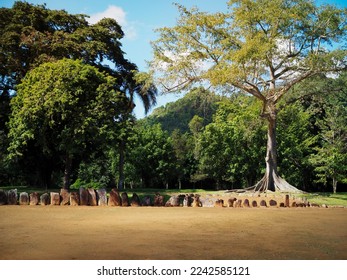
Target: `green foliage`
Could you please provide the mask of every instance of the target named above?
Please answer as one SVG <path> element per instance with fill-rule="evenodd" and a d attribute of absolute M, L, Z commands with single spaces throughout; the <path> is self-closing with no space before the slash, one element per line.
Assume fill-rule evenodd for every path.
<path fill-rule="evenodd" d="M 199 138 L 197 147 L 197 151 L 199 162 L 200 172 L 205 174 L 210 178 L 215 179 L 218 185 L 224 182 L 229 182 L 234 186 L 238 188 L 252 185 L 260 176 L 262 158 L 266 152 L 258 148 L 264 146 L 264 126 L 256 116 L 261 109 L 258 102 L 249 97 L 238 96 L 231 101 L 220 103 L 219 107 L 212 123 L 206 126 Z M 251 110 L 244 110 L 243 107 L 249 107 Z"/>
<path fill-rule="evenodd" d="M 336 190 L 338 182 L 347 182 L 347 106 L 346 108 L 347 101 L 345 93 L 344 91 L 342 94 L 328 98 L 324 108 L 324 119 L 317 119 L 317 125 L 321 131 L 319 136 L 320 140 L 320 146 L 315 147 L 315 153 L 310 158 L 310 162 L 314 165 L 317 176 L 317 181 L 327 185 L 328 179 L 332 180 L 334 194 Z M 344 79 L 346 82 L 346 75 L 344 75 Z"/>
<path fill-rule="evenodd" d="M 128 151 L 127 158 L 127 162 L 136 168 L 142 182 L 145 187 L 160 186 L 167 186 L 171 181 L 175 172 L 175 155 L 172 143 L 168 133 L 162 130 L 160 124 L 150 126 L 137 126 L 135 130 L 135 135 L 133 141 L 133 148 Z M 132 169 L 129 165 L 128 170 Z"/>
<path fill-rule="evenodd" d="M 183 133 L 188 132 L 190 129 L 188 125 L 189 123 L 195 115 L 199 116 L 202 120 L 204 126 L 212 121 L 212 116 L 215 112 L 217 108 L 217 102 L 223 99 L 223 97 L 219 96 L 212 92 L 201 88 L 193 89 L 183 97 L 176 101 L 167 104 L 154 110 L 150 116 L 143 121 L 149 124 L 161 123 L 163 129 L 171 133 L 176 129 L 178 129 Z"/>
<path fill-rule="evenodd" d="M 79 61 L 64 59 L 60 61 L 43 64 L 29 72 L 18 87 L 17 95 L 11 100 L 12 112 L 9 124 L 9 134 L 10 144 L 9 149 L 11 157 L 23 156 L 28 146 L 34 142 L 38 148 L 38 152 L 46 157 L 61 158 L 65 163 L 65 169 L 70 160 L 79 156 L 85 156 L 96 147 L 102 147 L 117 130 L 117 118 L 124 108 L 125 97 L 115 89 L 115 79 L 100 72 L 94 67 L 86 65 Z"/>

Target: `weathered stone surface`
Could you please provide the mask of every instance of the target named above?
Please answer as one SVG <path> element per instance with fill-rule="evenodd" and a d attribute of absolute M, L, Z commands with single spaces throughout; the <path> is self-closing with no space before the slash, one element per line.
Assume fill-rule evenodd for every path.
<path fill-rule="evenodd" d="M 297 203 L 294 201 L 293 203 L 292 201 L 292 206 L 290 207 L 297 207 Z"/>
<path fill-rule="evenodd" d="M 141 206 L 141 202 L 139 196 L 135 193 L 134 192 L 131 199 L 131 203 L 130 203 L 132 207 L 137 207 Z"/>
<path fill-rule="evenodd" d="M 272 199 L 269 201 L 269 206 L 274 207 L 278 206 L 277 205 L 277 201 Z"/>
<path fill-rule="evenodd" d="M 224 200 L 222 199 L 217 199 L 214 204 L 215 207 L 224 207 Z"/>
<path fill-rule="evenodd" d="M 257 201 L 253 200 L 252 203 L 252 207 L 258 207 L 258 205 Z"/>
<path fill-rule="evenodd" d="M 78 206 L 80 202 L 79 193 L 80 192 L 71 192 L 70 195 L 70 205 L 73 206 Z"/>
<path fill-rule="evenodd" d="M 7 194 L 6 191 L 5 191 L 1 189 L 0 190 L 0 205 L 6 205 L 8 202 L 7 198 Z"/>
<path fill-rule="evenodd" d="M 236 201 L 238 200 L 234 197 L 230 198 L 229 197 L 227 204 L 228 207 L 234 207 L 235 200 Z"/>
<path fill-rule="evenodd" d="M 193 198 L 193 200 L 191 206 L 192 207 L 202 207 L 202 202 L 200 201 L 200 197 L 199 195 L 195 195 Z"/>
<path fill-rule="evenodd" d="M 234 204 L 234 207 L 238 208 L 242 207 L 242 199 L 238 199 Z"/>
<path fill-rule="evenodd" d="M 190 195 L 186 194 L 183 199 L 183 206 L 186 207 L 191 207 L 192 203 L 194 199 L 195 198 Z"/>
<path fill-rule="evenodd" d="M 202 207 L 214 207 L 215 201 L 212 199 L 208 197 L 200 197 L 200 201 L 202 205 Z"/>
<path fill-rule="evenodd" d="M 60 194 L 55 192 L 50 192 L 50 204 L 53 205 L 60 205 Z"/>
<path fill-rule="evenodd" d="M 130 206 L 128 194 L 125 192 L 124 191 L 121 195 L 121 204 L 123 207 L 127 207 Z"/>
<path fill-rule="evenodd" d="M 97 206 L 97 199 L 95 190 L 93 188 L 89 188 L 87 189 L 88 195 L 88 205 L 93 206 Z"/>
<path fill-rule="evenodd" d="M 154 206 L 160 207 L 165 205 L 164 201 L 164 197 L 158 193 L 156 193 L 154 197 Z"/>
<path fill-rule="evenodd" d="M 290 207 L 290 203 L 289 196 L 288 194 L 286 195 L 285 196 L 285 204 L 284 202 L 285 206 L 286 207 Z"/>
<path fill-rule="evenodd" d="M 108 204 L 110 206 L 121 206 L 122 204 L 120 195 L 118 191 L 119 190 L 112 188 L 114 189 L 111 189 L 109 197 Z"/>
<path fill-rule="evenodd" d="M 247 207 L 246 208 L 250 207 L 250 204 L 248 199 L 245 199 L 243 203 L 243 207 Z"/>
<path fill-rule="evenodd" d="M 320 205 L 316 203 L 310 203 L 310 207 L 320 207 Z"/>
<path fill-rule="evenodd" d="M 11 205 L 17 205 L 17 201 L 18 197 L 17 193 L 17 189 L 11 189 L 10 191 L 9 189 L 7 196 L 8 200 L 8 204 Z"/>
<path fill-rule="evenodd" d="M 36 192 L 32 192 L 34 193 L 30 193 L 29 197 L 30 203 L 28 204 L 33 205 L 38 205 L 39 203 L 39 194 Z"/>
<path fill-rule="evenodd" d="M 152 205 L 150 196 L 145 196 L 144 198 L 143 196 L 142 202 L 142 206 L 151 206 Z"/>
<path fill-rule="evenodd" d="M 173 195 L 175 196 L 171 196 L 167 202 L 165 204 L 166 207 L 176 207 L 180 206 L 180 200 L 179 196 Z"/>
<path fill-rule="evenodd" d="M 45 193 L 41 195 L 40 198 L 40 205 L 49 205 L 50 203 L 50 198 L 48 193 Z"/>
<path fill-rule="evenodd" d="M 85 188 L 81 187 L 80 187 L 79 191 L 80 205 L 83 206 L 87 206 L 89 201 L 89 194 L 87 190 Z"/>
<path fill-rule="evenodd" d="M 19 205 L 29 205 L 29 196 L 27 192 L 21 192 L 19 196 Z"/>
<path fill-rule="evenodd" d="M 107 194 L 106 189 L 102 188 L 96 191 L 97 193 L 97 198 L 99 207 L 100 206 L 107 206 Z"/>
<path fill-rule="evenodd" d="M 64 205 L 69 205 L 70 201 L 70 194 L 67 189 L 61 189 L 60 191 L 61 203 L 59 204 Z"/>
<path fill-rule="evenodd" d="M 260 206 L 263 207 L 267 207 L 267 204 L 265 200 L 261 200 L 260 202 Z"/>

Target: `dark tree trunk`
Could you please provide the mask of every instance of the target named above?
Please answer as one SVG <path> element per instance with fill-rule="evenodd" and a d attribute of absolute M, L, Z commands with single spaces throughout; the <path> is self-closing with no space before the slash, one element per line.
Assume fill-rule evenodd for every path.
<path fill-rule="evenodd" d="M 70 155 L 68 153 L 65 158 L 65 165 L 64 174 L 63 185 L 63 189 L 69 189 L 70 185 L 70 178 L 72 166 L 72 159 Z"/>
<path fill-rule="evenodd" d="M 124 173 L 125 155 L 125 141 L 122 140 L 119 147 L 119 164 L 118 168 L 119 176 L 118 185 L 118 189 L 121 190 L 124 188 Z"/>

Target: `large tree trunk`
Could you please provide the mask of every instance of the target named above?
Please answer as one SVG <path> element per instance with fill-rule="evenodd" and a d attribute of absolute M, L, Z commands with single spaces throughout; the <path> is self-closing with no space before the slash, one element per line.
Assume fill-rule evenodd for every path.
<path fill-rule="evenodd" d="M 253 186 L 245 189 L 232 190 L 237 192 L 244 191 L 266 192 L 267 191 L 293 192 L 297 193 L 302 191 L 294 187 L 287 182 L 278 175 L 277 166 L 277 148 L 276 133 L 277 115 L 276 111 L 275 104 L 268 105 L 267 103 L 263 105 L 267 105 L 266 112 L 265 116 L 268 122 L 267 143 L 267 150 L 265 159 L 266 165 L 266 170 L 265 174 L 262 179 Z"/>
<path fill-rule="evenodd" d="M 276 134 L 277 114 L 274 108 L 267 116 L 268 123 L 267 144 L 267 149 L 265 161 L 266 163 L 266 171 L 264 177 L 257 183 L 252 187 L 247 190 L 252 190 L 260 192 L 272 191 L 293 192 L 302 192 L 291 185 L 283 179 L 278 175 L 277 166 L 277 147 Z"/>

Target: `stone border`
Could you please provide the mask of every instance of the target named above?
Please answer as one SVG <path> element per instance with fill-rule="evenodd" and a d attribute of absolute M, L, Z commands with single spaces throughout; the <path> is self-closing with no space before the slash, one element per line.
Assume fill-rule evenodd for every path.
<path fill-rule="evenodd" d="M 8 191 L 0 190 L 0 205 L 59 205 L 63 206 L 67 205 L 74 206 L 104 206 L 133 207 L 149 206 L 160 207 L 198 207 L 239 208 L 296 208 L 313 207 L 328 208 L 325 204 L 319 205 L 300 198 L 290 197 L 288 194 L 284 195 L 270 195 L 264 194 L 260 195 L 252 194 L 247 195 L 227 194 L 211 195 L 185 194 L 173 195 L 166 201 L 161 194 L 157 193 L 152 196 L 147 195 L 141 199 L 135 192 L 130 198 L 126 191 L 120 192 L 114 188 L 107 194 L 106 189 L 81 188 L 78 190 L 69 192 L 65 189 L 61 189 L 60 193 L 54 192 L 40 194 L 36 192 L 30 193 L 25 192 L 17 193 L 17 189 L 12 189 Z M 341 206 L 329 206 L 329 208 L 345 208 Z"/>

